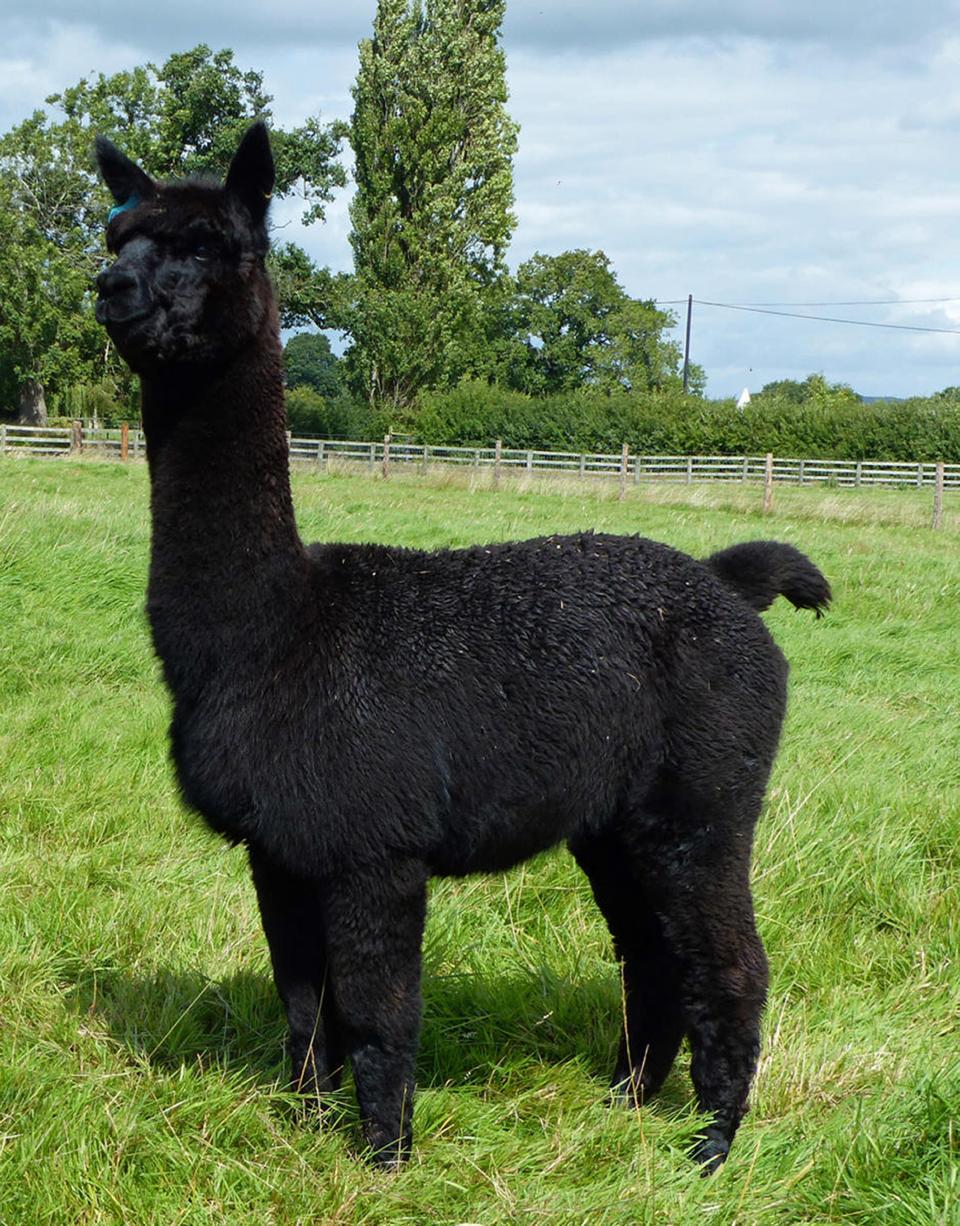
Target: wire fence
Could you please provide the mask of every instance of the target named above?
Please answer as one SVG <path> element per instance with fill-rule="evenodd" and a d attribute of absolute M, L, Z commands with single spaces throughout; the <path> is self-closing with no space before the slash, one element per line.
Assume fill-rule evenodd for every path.
<path fill-rule="evenodd" d="M 770 456 L 683 456 L 632 454 L 625 444 L 618 454 L 582 453 L 503 448 L 499 442 L 490 447 L 433 446 L 390 438 L 371 442 L 289 436 L 290 460 L 327 469 L 332 466 L 363 467 L 387 477 L 392 468 L 426 470 L 437 465 L 491 471 L 495 486 L 503 473 L 617 479 L 622 494 L 630 483 L 763 482 L 768 492 L 774 484 L 826 484 L 845 487 L 931 488 L 934 492 L 934 524 L 939 527 L 944 490 L 960 490 L 960 464 L 867 460 L 828 460 Z M 145 456 L 145 442 L 142 430 L 129 428 L 89 428 L 78 422 L 66 427 L 33 427 L 0 423 L 0 454 L 41 456 L 100 455 L 125 459 Z"/>

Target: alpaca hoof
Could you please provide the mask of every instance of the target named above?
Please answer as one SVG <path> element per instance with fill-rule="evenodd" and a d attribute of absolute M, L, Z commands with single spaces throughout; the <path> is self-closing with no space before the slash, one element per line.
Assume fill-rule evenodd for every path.
<path fill-rule="evenodd" d="M 724 1162 L 729 1152 L 730 1144 L 724 1137 L 709 1130 L 706 1135 L 698 1140 L 692 1151 L 691 1157 L 702 1167 L 700 1173 L 705 1176 L 714 1173 Z"/>
<path fill-rule="evenodd" d="M 308 1108 L 312 1104 L 319 1110 L 328 1098 L 339 1089 L 341 1079 L 342 1067 L 328 1071 L 325 1063 L 309 1056 L 291 1061 L 290 1092 L 299 1097 Z"/>
<path fill-rule="evenodd" d="M 397 1173 L 409 1159 L 412 1151 L 412 1136 L 408 1135 L 398 1139 L 394 1139 L 385 1143 L 381 1140 L 375 1144 L 371 1142 L 367 1154 L 369 1162 L 377 1169 L 386 1173 Z"/>
<path fill-rule="evenodd" d="M 397 1174 L 408 1160 L 408 1155 L 400 1155 L 396 1150 L 387 1153 L 381 1152 L 370 1155 L 370 1161 L 375 1169 L 386 1174 Z"/>
<path fill-rule="evenodd" d="M 643 1106 L 646 1095 L 643 1087 L 638 1085 L 634 1079 L 629 1078 L 612 1083 L 607 1098 L 607 1105 L 612 1108 L 636 1110 Z"/>
<path fill-rule="evenodd" d="M 611 1085 L 607 1100 L 608 1106 L 635 1110 L 639 1110 L 660 1090 L 662 1079 L 653 1084 L 644 1074 L 636 1073 L 631 1076 L 616 1078 Z"/>
<path fill-rule="evenodd" d="M 330 1090 L 326 1090 L 315 1081 L 304 1083 L 294 1077 L 289 1084 L 289 1093 L 295 1097 L 298 1110 L 305 1120 L 322 1115 Z"/>

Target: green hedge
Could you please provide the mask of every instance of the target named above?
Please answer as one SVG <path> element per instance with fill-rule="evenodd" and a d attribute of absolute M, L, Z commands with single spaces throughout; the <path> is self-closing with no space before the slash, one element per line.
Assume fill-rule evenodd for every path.
<path fill-rule="evenodd" d="M 319 435 L 328 438 L 361 438 L 371 437 L 372 425 L 370 412 L 365 406 L 354 401 L 344 393 L 328 399 L 308 385 L 302 384 L 285 390 L 285 400 L 289 429 L 296 434 Z"/>
<path fill-rule="evenodd" d="M 732 455 L 773 453 L 785 457 L 960 462 L 960 391 L 954 388 L 927 398 L 865 404 L 850 392 L 800 403 L 781 395 L 759 394 L 741 411 L 732 400 L 708 400 L 674 391 L 638 394 L 583 391 L 538 398 L 469 379 L 451 390 L 423 392 L 411 427 L 418 441 L 434 445 L 490 446 L 499 437 L 507 448 L 617 453 L 625 441 L 635 454 Z M 360 439 L 380 439 L 387 431 L 409 433 L 409 419 L 400 428 L 385 405 L 377 412 L 343 394 L 328 400 L 306 385 L 285 391 L 289 423 L 293 433 Z M 93 387 L 51 406 L 51 424 L 59 418 L 70 422 L 63 409 L 79 410 L 73 416 L 90 417 L 94 409 L 105 425 L 116 425 L 123 417 L 135 424 L 138 412 L 107 398 L 103 388 Z"/>
<path fill-rule="evenodd" d="M 626 442 L 635 453 L 688 455 L 773 453 L 782 456 L 960 462 L 960 401 L 949 395 L 866 404 L 850 396 L 830 402 L 797 404 L 777 397 L 758 396 L 741 411 L 732 400 L 706 400 L 676 392 L 641 394 L 606 394 L 587 391 L 539 399 L 468 380 L 452 390 L 423 393 L 416 421 L 416 434 L 424 443 L 487 446 L 500 437 L 505 447 L 614 453 Z"/>

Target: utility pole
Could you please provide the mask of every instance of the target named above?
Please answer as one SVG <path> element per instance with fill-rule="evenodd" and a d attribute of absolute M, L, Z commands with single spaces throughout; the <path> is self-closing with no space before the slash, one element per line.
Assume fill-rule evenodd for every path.
<path fill-rule="evenodd" d="M 689 364 L 690 342 L 693 294 L 688 295 L 683 371 L 683 390 L 684 394 L 688 394 L 689 378 Z"/>

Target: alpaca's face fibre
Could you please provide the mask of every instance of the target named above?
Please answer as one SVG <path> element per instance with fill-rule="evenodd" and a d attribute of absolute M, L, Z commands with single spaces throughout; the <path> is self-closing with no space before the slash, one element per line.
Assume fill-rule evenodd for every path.
<path fill-rule="evenodd" d="M 96 315 L 131 368 L 141 374 L 178 367 L 194 370 L 221 366 L 254 340 L 270 301 L 264 259 L 268 246 L 264 216 L 274 176 L 269 147 L 240 148 L 224 186 L 200 182 L 159 186 L 109 142 L 101 139 L 97 147 L 103 173 L 120 207 L 112 212 L 107 231 L 107 247 L 117 258 L 98 278 Z"/>

